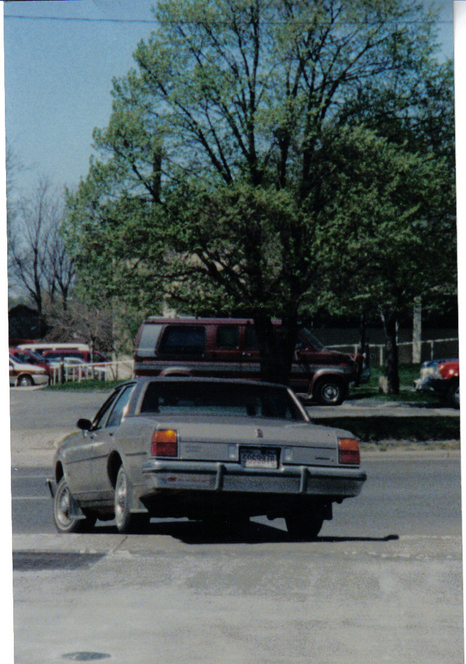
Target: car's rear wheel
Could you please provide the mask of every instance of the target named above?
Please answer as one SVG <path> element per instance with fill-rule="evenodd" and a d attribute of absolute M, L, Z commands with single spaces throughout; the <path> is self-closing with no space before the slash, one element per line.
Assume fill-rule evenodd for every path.
<path fill-rule="evenodd" d="M 320 516 L 299 513 L 297 514 L 291 514 L 285 517 L 285 520 L 289 536 L 294 540 L 303 541 L 309 541 L 314 539 L 318 536 L 323 524 L 324 518 Z"/>
<path fill-rule="evenodd" d="M 97 517 L 91 516 L 78 517 L 79 509 L 76 502 L 69 489 L 65 477 L 62 477 L 58 484 L 54 499 L 54 522 L 57 529 L 60 533 L 89 532 L 94 527 Z"/>
<path fill-rule="evenodd" d="M 148 527 L 150 519 L 148 514 L 133 514 L 130 509 L 131 493 L 131 483 L 123 466 L 121 466 L 118 472 L 115 487 L 114 503 L 115 521 L 118 531 L 122 533 L 129 533 L 142 532 Z"/>
<path fill-rule="evenodd" d="M 333 405 L 331 406 L 339 405 L 344 401 L 347 391 L 346 385 L 340 380 L 331 376 L 327 377 L 324 377 L 316 381 L 312 391 L 313 397 L 319 404 L 326 405 Z"/>

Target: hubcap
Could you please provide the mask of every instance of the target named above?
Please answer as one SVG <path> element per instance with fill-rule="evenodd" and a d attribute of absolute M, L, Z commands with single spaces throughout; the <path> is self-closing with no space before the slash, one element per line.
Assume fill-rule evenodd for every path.
<path fill-rule="evenodd" d="M 127 491 L 126 486 L 126 476 L 120 473 L 115 491 L 115 517 L 116 521 L 121 523 L 124 513 L 125 508 Z"/>
<path fill-rule="evenodd" d="M 338 389 L 335 385 L 331 384 L 327 385 L 326 384 L 322 391 L 324 398 L 328 401 L 332 401 L 338 398 L 339 393 Z"/>
<path fill-rule="evenodd" d="M 69 525 L 72 520 L 70 514 L 70 508 L 71 504 L 69 488 L 66 485 L 62 490 L 57 502 L 58 506 L 57 515 L 58 520 L 65 526 Z"/>

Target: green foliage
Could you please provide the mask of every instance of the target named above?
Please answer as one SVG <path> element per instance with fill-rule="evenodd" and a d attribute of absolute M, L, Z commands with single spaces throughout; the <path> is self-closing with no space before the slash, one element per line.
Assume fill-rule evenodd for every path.
<path fill-rule="evenodd" d="M 68 201 L 67 242 L 79 266 L 81 290 L 89 298 L 117 298 L 131 309 L 158 314 L 167 305 L 192 313 L 244 313 L 256 317 L 280 316 L 294 322 L 301 313 L 373 311 L 381 308 L 392 322 L 402 316 L 418 294 L 438 299 L 455 288 L 452 68 L 450 63 L 440 66 L 435 57 L 433 17 L 410 1 L 272 0 L 161 0 L 155 13 L 159 28 L 136 47 L 134 69 L 113 84 L 113 111 L 107 128 L 93 133 L 100 158 L 92 160 L 88 176 Z M 450 252 L 446 259 L 442 244 L 446 242 Z"/>

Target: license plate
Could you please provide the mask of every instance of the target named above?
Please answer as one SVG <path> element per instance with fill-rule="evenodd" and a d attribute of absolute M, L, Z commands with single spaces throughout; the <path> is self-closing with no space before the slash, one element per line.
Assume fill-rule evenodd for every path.
<path fill-rule="evenodd" d="M 274 469 L 278 468 L 278 450 L 257 448 L 244 448 L 240 450 L 240 461 L 242 466 L 248 468 L 255 468 Z"/>

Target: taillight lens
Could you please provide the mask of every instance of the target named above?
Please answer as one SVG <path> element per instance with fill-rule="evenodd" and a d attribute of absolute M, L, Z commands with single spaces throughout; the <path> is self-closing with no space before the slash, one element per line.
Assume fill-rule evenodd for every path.
<path fill-rule="evenodd" d="M 178 436 L 176 430 L 168 429 L 164 430 L 158 430 L 154 431 L 151 442 L 151 456 L 176 457 L 178 454 Z"/>
<path fill-rule="evenodd" d="M 352 438 L 339 438 L 338 442 L 339 446 L 339 464 L 345 464 L 360 465 L 360 451 L 359 444 L 357 440 Z"/>

